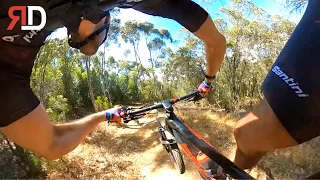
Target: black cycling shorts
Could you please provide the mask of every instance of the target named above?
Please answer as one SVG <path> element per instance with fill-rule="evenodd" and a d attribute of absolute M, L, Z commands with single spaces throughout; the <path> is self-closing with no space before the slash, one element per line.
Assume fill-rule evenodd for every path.
<path fill-rule="evenodd" d="M 320 135 L 320 0 L 310 0 L 308 4 L 307 10 L 288 41 L 267 76 L 262 85 L 262 90 L 266 99 L 285 128 L 298 143 L 302 143 Z"/>
<path fill-rule="evenodd" d="M 30 87 L 30 79 L 31 71 L 29 72 L 20 69 L 15 66 L 8 63 L 0 59 L 0 101 L 1 99 L 0 108 L 0 127 L 4 127 L 9 125 L 14 122 L 28 114 L 36 108 L 40 103 L 39 99 L 35 95 Z"/>
<path fill-rule="evenodd" d="M 140 2 L 130 2 L 133 6 L 132 8 L 139 11 L 150 15 L 157 16 L 175 20 L 191 32 L 196 32 L 202 25 L 208 17 L 208 13 L 201 7 L 196 3 L 191 0 L 144 0 Z"/>

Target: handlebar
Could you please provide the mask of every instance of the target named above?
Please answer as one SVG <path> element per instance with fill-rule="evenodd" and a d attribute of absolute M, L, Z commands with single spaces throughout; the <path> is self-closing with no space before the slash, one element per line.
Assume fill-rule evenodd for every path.
<path fill-rule="evenodd" d="M 149 106 L 135 111 L 131 111 L 131 109 L 125 109 L 125 119 L 124 117 L 125 122 L 127 122 L 131 120 L 135 120 L 142 117 L 142 116 L 146 115 L 145 112 L 150 111 L 155 109 L 164 108 L 163 103 L 164 102 L 168 102 L 172 105 L 180 101 L 185 100 L 191 99 L 196 100 L 201 99 L 199 98 L 203 98 L 202 97 L 198 91 L 194 91 L 184 96 L 177 98 L 169 100 L 164 101 L 155 105 Z"/>

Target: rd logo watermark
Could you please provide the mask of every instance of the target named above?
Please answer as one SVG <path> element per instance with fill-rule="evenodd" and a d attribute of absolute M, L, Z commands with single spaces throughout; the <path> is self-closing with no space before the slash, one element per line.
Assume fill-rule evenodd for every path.
<path fill-rule="evenodd" d="M 43 29 L 46 24 L 46 20 L 47 18 L 45 10 L 40 6 L 13 6 L 9 8 L 8 15 L 12 20 L 7 29 L 8 30 L 13 30 L 13 29 L 16 25 L 18 21 L 21 21 L 21 30 L 39 30 Z M 34 11 L 36 11 L 40 12 L 41 16 L 41 21 L 39 25 L 34 25 L 33 22 L 33 15 Z M 16 11 L 21 11 L 21 17 L 19 14 L 18 16 L 13 13 Z M 28 17 L 27 15 L 28 12 Z"/>

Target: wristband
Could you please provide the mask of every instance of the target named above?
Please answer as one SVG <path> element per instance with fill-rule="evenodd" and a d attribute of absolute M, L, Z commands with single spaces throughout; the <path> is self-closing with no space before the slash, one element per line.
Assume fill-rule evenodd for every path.
<path fill-rule="evenodd" d="M 109 123 L 113 118 L 114 116 L 115 115 L 109 112 L 106 112 L 106 119 Z"/>
<path fill-rule="evenodd" d="M 209 76 L 206 74 L 205 73 L 205 78 L 206 78 L 210 80 L 216 79 L 214 78 L 217 76 Z"/>
<path fill-rule="evenodd" d="M 204 81 L 203 82 L 204 84 L 209 87 L 211 86 L 211 83 Z"/>

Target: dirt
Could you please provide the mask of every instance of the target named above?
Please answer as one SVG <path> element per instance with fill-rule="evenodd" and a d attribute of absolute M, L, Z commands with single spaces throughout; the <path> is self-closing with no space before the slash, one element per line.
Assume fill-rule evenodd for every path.
<path fill-rule="evenodd" d="M 160 143 L 158 137 L 156 121 L 149 119 L 141 119 L 139 124 L 131 122 L 125 127 L 117 127 L 113 125 L 102 124 L 88 137 L 84 143 L 80 145 L 72 152 L 67 155 L 64 160 L 70 164 L 77 163 L 75 169 L 82 169 L 70 177 L 70 173 L 61 171 L 56 171 L 49 175 L 49 179 L 72 178 L 114 179 L 135 179 L 158 180 L 156 179 L 194 180 L 201 179 L 191 161 L 184 156 L 187 171 L 183 174 L 180 174 L 174 167 L 171 162 L 167 153 Z"/>
<path fill-rule="evenodd" d="M 82 166 L 81 171 L 75 174 L 76 176 L 67 177 L 63 174 L 56 173 L 49 179 L 73 178 L 113 179 L 130 179 L 161 180 L 165 179 L 170 180 L 201 180 L 196 168 L 184 153 L 183 154 L 186 170 L 185 174 L 180 174 L 173 166 L 167 153 L 160 143 L 157 130 L 157 123 L 153 117 L 148 119 L 140 119 L 138 124 L 135 122 L 131 122 L 124 127 L 119 127 L 112 125 L 102 124 L 87 138 L 85 142 L 78 147 L 66 157 L 72 165 L 74 161 Z M 230 144 L 231 130 L 225 139 L 223 134 L 218 137 L 223 138 L 216 140 L 221 141 L 225 140 L 223 147 L 229 147 L 224 149 L 223 153 L 230 158 L 234 155 L 234 144 Z M 254 168 L 250 174 L 261 179 L 266 179 L 265 172 Z M 205 121 L 200 122 L 194 121 L 198 124 L 195 128 L 201 127 L 200 131 L 207 131 Z M 231 123 L 226 121 L 219 129 L 224 129 L 223 127 Z M 204 137 L 208 137 L 213 134 L 203 133 Z"/>

